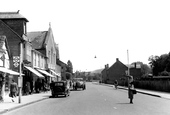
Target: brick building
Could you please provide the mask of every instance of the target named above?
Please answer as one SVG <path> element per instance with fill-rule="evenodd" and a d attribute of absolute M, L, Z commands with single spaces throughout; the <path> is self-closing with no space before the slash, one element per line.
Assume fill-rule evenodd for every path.
<path fill-rule="evenodd" d="M 118 60 L 120 59 L 116 58 L 116 62 L 108 69 L 108 77 L 107 82 L 110 83 L 114 83 L 114 82 L 116 79 L 119 83 L 121 79 L 121 78 L 125 76 L 126 72 L 128 69 L 129 68 L 120 61 Z"/>
<path fill-rule="evenodd" d="M 19 63 L 18 63 L 21 51 L 20 48 L 20 46 L 23 48 L 23 44 L 22 46 L 20 45 L 22 44 L 26 41 L 26 37 L 25 37 L 27 33 L 26 32 L 26 24 L 28 21 L 27 19 L 20 14 L 19 15 L 19 11 L 17 12 L 0 12 L 0 35 L 5 35 L 6 37 L 6 44 L 8 48 L 10 70 L 11 69 L 15 71 L 19 72 Z M 18 81 L 18 76 L 14 76 L 15 81 Z"/>

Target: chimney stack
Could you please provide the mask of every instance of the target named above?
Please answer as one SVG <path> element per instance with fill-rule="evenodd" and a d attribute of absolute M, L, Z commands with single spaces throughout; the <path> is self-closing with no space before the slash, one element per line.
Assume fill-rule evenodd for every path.
<path fill-rule="evenodd" d="M 116 61 L 119 61 L 119 58 L 116 58 Z"/>

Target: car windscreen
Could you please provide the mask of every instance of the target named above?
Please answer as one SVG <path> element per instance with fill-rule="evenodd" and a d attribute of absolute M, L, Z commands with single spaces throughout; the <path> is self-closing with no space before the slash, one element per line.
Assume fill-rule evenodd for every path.
<path fill-rule="evenodd" d="M 64 83 L 58 82 L 59 83 L 55 83 L 55 86 L 64 86 Z"/>
<path fill-rule="evenodd" d="M 83 81 L 83 79 L 81 78 L 74 78 L 73 81 Z"/>

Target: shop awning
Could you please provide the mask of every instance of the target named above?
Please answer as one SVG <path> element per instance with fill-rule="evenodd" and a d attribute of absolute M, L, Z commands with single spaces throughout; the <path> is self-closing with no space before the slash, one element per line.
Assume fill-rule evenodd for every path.
<path fill-rule="evenodd" d="M 36 69 L 43 74 L 44 74 L 51 77 L 56 77 L 52 75 L 51 74 L 44 70 Z"/>
<path fill-rule="evenodd" d="M 59 77 L 60 77 L 60 74 L 55 72 L 52 70 L 50 70 L 51 72 Z"/>
<path fill-rule="evenodd" d="M 31 67 L 25 66 L 24 67 L 36 75 L 42 78 L 44 78 L 44 76 L 36 70 Z"/>
<path fill-rule="evenodd" d="M 14 71 L 3 67 L 0 67 L 0 71 L 6 73 L 13 75 L 20 75 L 20 73 Z M 23 73 L 22 75 L 24 75 Z"/>

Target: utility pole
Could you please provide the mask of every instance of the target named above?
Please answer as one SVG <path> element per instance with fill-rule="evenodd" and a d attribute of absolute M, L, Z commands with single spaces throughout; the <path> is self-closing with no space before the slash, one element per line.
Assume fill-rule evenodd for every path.
<path fill-rule="evenodd" d="M 20 43 L 20 59 L 19 70 L 19 74 L 20 74 L 18 78 L 18 86 L 19 94 L 18 103 L 21 103 L 22 87 L 22 57 L 23 49 L 22 51 L 23 47 L 22 43 Z"/>
<path fill-rule="evenodd" d="M 127 56 L 128 68 L 128 73 L 127 73 L 129 77 L 130 73 L 130 69 L 129 60 L 129 51 L 127 49 Z"/>

